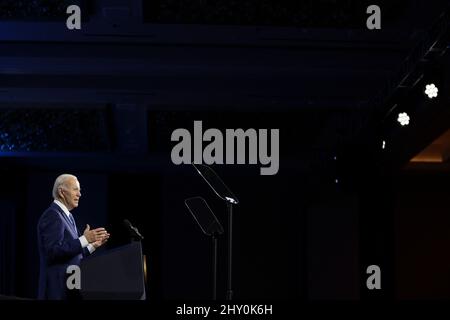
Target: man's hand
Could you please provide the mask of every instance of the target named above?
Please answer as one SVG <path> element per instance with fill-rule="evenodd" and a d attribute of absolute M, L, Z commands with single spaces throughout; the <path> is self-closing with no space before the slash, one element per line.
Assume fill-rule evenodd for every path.
<path fill-rule="evenodd" d="M 87 224 L 86 229 L 85 229 L 83 234 L 86 238 L 89 243 L 93 243 L 97 241 L 102 241 L 106 236 L 106 239 L 109 238 L 109 234 L 107 232 L 104 228 L 99 228 L 91 230 L 89 224 Z"/>
<path fill-rule="evenodd" d="M 105 244 L 108 240 L 110 236 L 109 232 L 108 234 L 107 232 L 106 236 L 104 236 L 102 240 L 99 240 L 92 243 L 92 244 L 96 249 L 101 246 Z"/>

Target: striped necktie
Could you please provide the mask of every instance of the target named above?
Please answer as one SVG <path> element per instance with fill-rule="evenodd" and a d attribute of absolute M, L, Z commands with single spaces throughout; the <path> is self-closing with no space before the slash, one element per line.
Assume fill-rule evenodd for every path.
<path fill-rule="evenodd" d="M 72 224 L 73 225 L 75 229 L 77 229 L 76 226 L 73 216 L 70 212 L 69 215 L 69 219 Z"/>

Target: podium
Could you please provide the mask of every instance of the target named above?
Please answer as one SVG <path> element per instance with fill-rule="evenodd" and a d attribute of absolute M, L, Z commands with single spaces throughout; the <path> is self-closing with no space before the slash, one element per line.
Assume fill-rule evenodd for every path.
<path fill-rule="evenodd" d="M 109 250 L 103 253 L 95 254 L 86 258 L 81 261 L 81 295 L 84 300 L 145 300 L 146 296 L 145 289 L 144 266 L 144 260 L 141 243 L 136 241 L 126 245 Z"/>

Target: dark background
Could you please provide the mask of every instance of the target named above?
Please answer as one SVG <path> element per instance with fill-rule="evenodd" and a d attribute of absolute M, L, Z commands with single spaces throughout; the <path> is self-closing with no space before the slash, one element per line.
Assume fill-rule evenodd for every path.
<path fill-rule="evenodd" d="M 211 240 L 203 235 L 184 204 L 186 197 L 203 196 L 226 229 L 226 207 L 190 165 L 173 166 L 170 157 L 172 131 L 180 127 L 193 131 L 193 120 L 203 120 L 203 128 L 280 129 L 280 170 L 276 176 L 259 176 L 260 165 L 212 165 L 240 201 L 234 216 L 234 242 L 233 287 L 236 299 L 275 300 L 366 300 L 445 299 L 450 297 L 450 263 L 446 249 L 450 246 L 448 200 L 450 196 L 448 159 L 438 164 L 407 164 L 411 158 L 449 128 L 448 2 L 444 1 L 379 1 L 382 12 L 382 30 L 367 30 L 367 1 L 299 1 L 296 5 L 275 1 L 95 1 L 70 1 L 82 5 L 83 23 L 81 31 L 68 31 L 65 26 L 67 1 L 0 1 L 0 9 L 0 294 L 34 299 L 37 290 L 38 258 L 36 239 L 36 221 L 51 202 L 53 181 L 60 173 L 75 173 L 82 186 L 80 206 L 73 212 L 79 226 L 105 226 L 113 234 L 107 249 L 126 243 L 127 237 L 121 221 L 128 218 L 146 238 L 143 243 L 149 269 L 149 298 L 155 300 L 194 300 L 211 298 Z M 225 298 L 226 270 L 226 236 L 219 237 L 219 298 Z M 382 270 L 382 290 L 368 290 L 366 268 L 374 263 Z M 439 88 L 439 97 L 430 101 L 423 93 L 423 86 L 433 80 Z M 399 111 L 407 111 L 412 119 L 410 126 L 401 128 L 395 120 Z"/>

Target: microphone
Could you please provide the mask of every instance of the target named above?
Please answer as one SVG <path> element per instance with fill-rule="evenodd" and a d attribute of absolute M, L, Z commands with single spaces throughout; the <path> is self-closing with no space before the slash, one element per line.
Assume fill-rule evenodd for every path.
<path fill-rule="evenodd" d="M 125 219 L 124 218 L 123 222 L 125 226 L 129 231 L 132 238 L 136 238 L 139 240 L 143 240 L 144 238 L 139 232 L 137 228 L 132 225 L 129 220 Z"/>

